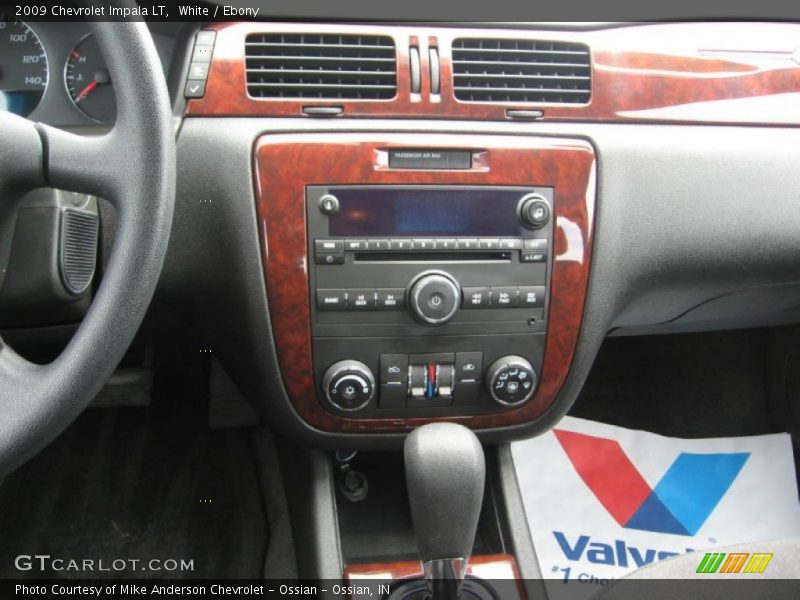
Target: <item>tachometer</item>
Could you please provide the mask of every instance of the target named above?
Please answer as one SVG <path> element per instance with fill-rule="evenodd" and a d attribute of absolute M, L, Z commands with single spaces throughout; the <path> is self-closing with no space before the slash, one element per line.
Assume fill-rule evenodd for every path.
<path fill-rule="evenodd" d="M 36 33 L 25 23 L 0 13 L 0 109 L 12 112 L 22 116 L 28 116 L 39 105 L 48 84 L 48 65 L 45 51 Z"/>
<path fill-rule="evenodd" d="M 80 41 L 70 53 L 65 68 L 65 79 L 68 92 L 76 107 L 89 117 L 97 121 L 105 123 L 114 122 L 116 115 L 116 102 L 109 72 L 94 35 L 89 34 Z"/>

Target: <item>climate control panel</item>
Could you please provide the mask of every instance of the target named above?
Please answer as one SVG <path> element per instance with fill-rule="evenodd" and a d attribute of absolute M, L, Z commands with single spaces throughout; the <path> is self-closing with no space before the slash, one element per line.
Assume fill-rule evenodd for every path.
<path fill-rule="evenodd" d="M 416 354 L 382 354 L 379 358 L 379 385 L 376 386 L 375 378 L 369 366 L 357 360 L 344 360 L 333 364 L 326 370 L 322 380 L 322 392 L 334 411 L 353 412 L 363 410 L 375 399 L 379 410 L 385 411 L 410 409 L 460 408 L 476 407 L 480 404 L 482 392 L 488 393 L 492 400 L 503 407 L 517 406 L 530 399 L 536 388 L 537 374 L 530 362 L 521 356 L 506 356 L 496 359 L 484 373 L 483 366 L 483 353 L 479 351 L 471 352 Z"/>

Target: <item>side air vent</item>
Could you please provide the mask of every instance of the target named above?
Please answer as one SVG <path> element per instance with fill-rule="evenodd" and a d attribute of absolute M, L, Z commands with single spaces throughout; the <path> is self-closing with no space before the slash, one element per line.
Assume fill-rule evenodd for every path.
<path fill-rule="evenodd" d="M 382 100 L 394 98 L 397 90 L 397 70 L 395 45 L 393 39 L 387 36 L 324 34 L 251 34 L 246 37 L 246 68 L 248 93 L 255 98 L 291 99 Z"/>
<path fill-rule="evenodd" d="M 82 294 L 89 287 L 94 275 L 97 256 L 98 233 L 99 221 L 96 214 L 77 210 L 68 209 L 64 211 L 62 219 L 60 268 L 62 281 L 65 287 L 72 293 L 76 295 Z"/>
<path fill-rule="evenodd" d="M 453 70 L 455 97 L 464 101 L 519 103 L 563 103 L 572 104 L 587 103 L 591 95 L 591 68 L 589 47 L 583 44 L 552 41 L 459 38 L 453 41 Z"/>

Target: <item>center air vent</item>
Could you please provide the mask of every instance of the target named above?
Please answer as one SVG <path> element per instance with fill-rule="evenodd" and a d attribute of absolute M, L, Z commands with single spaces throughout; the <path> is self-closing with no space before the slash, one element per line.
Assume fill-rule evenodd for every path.
<path fill-rule="evenodd" d="M 394 98 L 397 90 L 397 73 L 395 43 L 389 36 L 322 34 L 251 34 L 246 37 L 246 65 L 248 94 L 253 97 L 262 98 L 293 99 L 381 100 Z"/>
<path fill-rule="evenodd" d="M 540 103 L 587 103 L 591 95 L 591 68 L 589 48 L 585 44 L 550 41 L 460 38 L 453 41 L 453 69 L 455 97 L 465 101 L 519 103 L 523 102 Z"/>

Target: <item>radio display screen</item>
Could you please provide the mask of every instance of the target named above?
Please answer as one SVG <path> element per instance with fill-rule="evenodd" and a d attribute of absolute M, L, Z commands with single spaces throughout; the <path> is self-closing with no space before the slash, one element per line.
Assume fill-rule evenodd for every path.
<path fill-rule="evenodd" d="M 517 216 L 517 206 L 520 199 L 530 190 L 494 188 L 406 188 L 398 186 L 379 186 L 375 187 L 337 187 L 330 190 L 340 201 L 340 210 L 329 217 L 329 235 L 339 237 L 356 236 L 445 237 L 460 236 L 481 237 L 502 236 L 519 237 L 524 231 Z"/>

